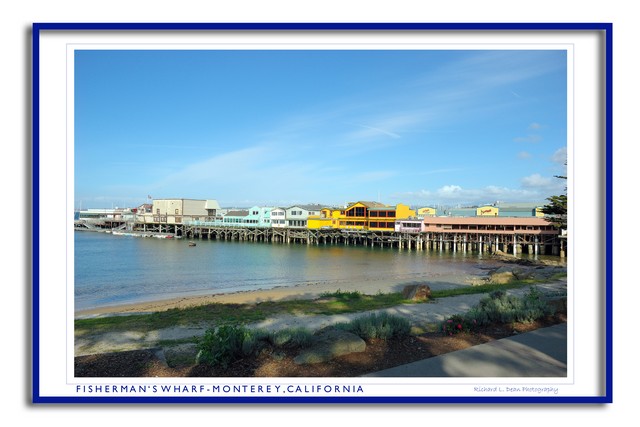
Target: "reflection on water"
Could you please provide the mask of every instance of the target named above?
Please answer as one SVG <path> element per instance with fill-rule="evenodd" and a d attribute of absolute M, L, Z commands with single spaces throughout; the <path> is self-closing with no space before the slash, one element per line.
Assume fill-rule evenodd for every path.
<path fill-rule="evenodd" d="M 493 262 L 475 253 L 427 251 L 412 251 L 374 247 L 259 243 L 199 240 L 196 247 L 190 247 L 187 241 L 110 235 L 102 233 L 75 231 L 75 247 L 74 288 L 76 311 L 101 306 L 171 298 L 177 296 L 216 294 L 304 284 L 329 283 L 344 284 L 374 280 L 412 281 L 426 278 L 437 281 L 439 277 L 482 275 Z"/>

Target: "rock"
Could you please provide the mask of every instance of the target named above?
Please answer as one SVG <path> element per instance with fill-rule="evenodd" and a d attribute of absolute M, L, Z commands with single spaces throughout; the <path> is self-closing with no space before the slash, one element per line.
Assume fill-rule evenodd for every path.
<path fill-rule="evenodd" d="M 531 279 L 535 278 L 535 275 L 532 269 L 520 268 L 514 268 L 512 271 L 513 276 L 518 280 L 524 280 Z"/>
<path fill-rule="evenodd" d="M 428 300 L 431 296 L 431 288 L 427 285 L 406 285 L 402 291 L 404 299 L 417 301 L 421 301 Z"/>
<path fill-rule="evenodd" d="M 514 275 L 512 271 L 496 271 L 492 273 L 491 272 L 488 282 L 494 284 L 505 284 L 510 283 L 513 279 L 514 281 Z"/>
<path fill-rule="evenodd" d="M 504 252 L 504 251 L 497 249 L 493 252 L 494 257 L 513 257 L 513 255 Z"/>
<path fill-rule="evenodd" d="M 489 283 L 500 284 L 505 284 L 510 282 L 513 280 L 526 280 L 530 279 L 537 280 L 547 280 L 551 278 L 556 274 L 566 273 L 566 268 L 562 267 L 538 265 L 534 266 L 526 266 L 521 264 L 514 266 L 503 266 L 493 271 L 489 274 L 488 281 Z"/>
<path fill-rule="evenodd" d="M 308 364 L 321 363 L 331 360 L 336 357 L 356 352 L 363 352 L 366 348 L 366 344 L 363 339 L 356 335 L 346 331 L 329 329 L 322 332 L 315 337 L 310 347 L 302 351 L 299 355 L 294 358 L 294 362 L 299 365 Z"/>

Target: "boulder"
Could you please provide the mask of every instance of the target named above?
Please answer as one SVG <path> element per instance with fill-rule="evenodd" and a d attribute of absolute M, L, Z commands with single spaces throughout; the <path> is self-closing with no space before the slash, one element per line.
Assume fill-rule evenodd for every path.
<path fill-rule="evenodd" d="M 431 296 L 431 290 L 429 286 L 424 284 L 422 285 L 409 285 L 405 286 L 402 292 L 404 299 L 416 301 L 423 301 L 428 300 Z"/>
<path fill-rule="evenodd" d="M 501 284 L 505 284 L 510 282 L 513 280 L 528 280 L 532 279 L 537 280 L 547 280 L 551 278 L 556 274 L 561 273 L 566 273 L 566 268 L 562 267 L 548 266 L 530 266 L 519 265 L 515 266 L 503 266 L 489 273 L 488 283 Z"/>
<path fill-rule="evenodd" d="M 532 279 L 536 278 L 535 271 L 534 273 L 533 269 L 527 268 L 514 268 L 512 271 L 513 276 L 518 280 L 523 280 Z"/>
<path fill-rule="evenodd" d="M 363 352 L 366 348 L 366 344 L 364 340 L 355 334 L 345 331 L 339 330 L 328 329 L 315 336 L 309 348 L 304 349 L 299 355 L 294 358 L 294 362 L 299 365 L 319 363 L 325 362 L 331 360 L 336 357 L 356 352 Z"/>
<path fill-rule="evenodd" d="M 499 269 L 489 274 L 488 282 L 494 284 L 505 284 L 509 283 L 514 280 L 515 276 L 511 270 L 503 269 Z"/>

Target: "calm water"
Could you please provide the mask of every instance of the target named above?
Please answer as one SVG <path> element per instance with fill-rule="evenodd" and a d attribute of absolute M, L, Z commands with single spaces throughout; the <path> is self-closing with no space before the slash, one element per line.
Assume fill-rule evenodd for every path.
<path fill-rule="evenodd" d="M 198 241 L 196 247 L 188 247 L 188 241 L 111 235 L 103 233 L 75 231 L 74 235 L 75 245 L 75 298 L 76 310 L 106 306 L 164 299 L 180 296 L 191 296 L 262 289 L 303 284 L 329 283 L 344 284 L 382 279 L 409 281 L 420 279 L 437 280 L 444 277 L 482 275 L 492 262 L 481 258 L 478 254 L 446 253 L 431 251 L 402 251 L 390 248 L 322 245 L 317 246 L 218 241 Z"/>

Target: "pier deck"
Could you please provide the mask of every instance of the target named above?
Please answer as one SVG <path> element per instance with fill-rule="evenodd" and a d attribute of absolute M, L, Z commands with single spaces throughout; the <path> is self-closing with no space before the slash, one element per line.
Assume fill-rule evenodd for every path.
<path fill-rule="evenodd" d="M 517 254 L 554 255 L 565 256 L 566 242 L 558 236 L 557 232 L 548 232 L 537 230 L 450 230 L 419 232 L 414 233 L 404 232 L 337 229 L 320 229 L 253 227 L 235 227 L 207 225 L 133 223 L 131 229 L 138 232 L 171 234 L 190 239 L 257 242 L 291 244 L 324 245 L 343 245 L 391 247 L 403 250 L 440 250 L 438 251 L 493 253 L 499 250 L 505 253 Z"/>

